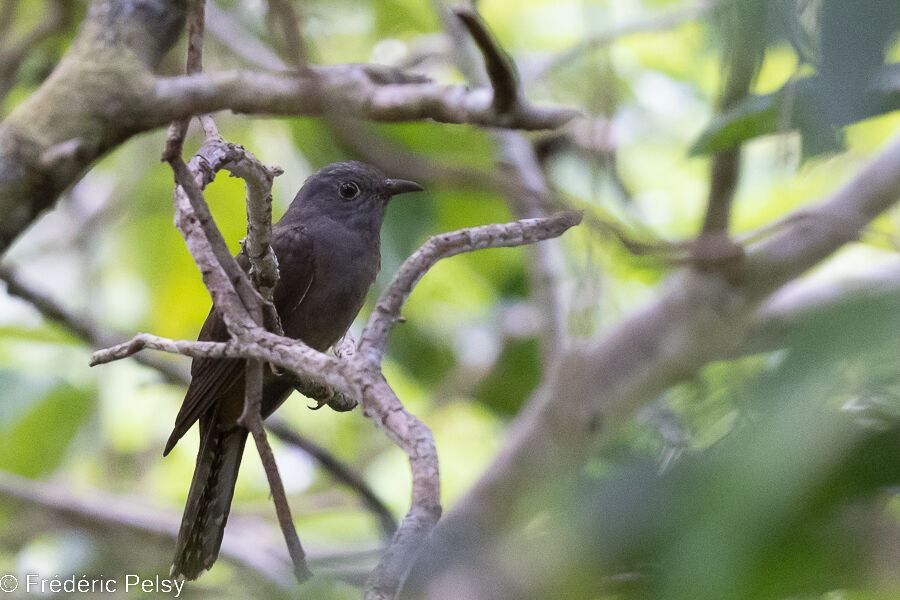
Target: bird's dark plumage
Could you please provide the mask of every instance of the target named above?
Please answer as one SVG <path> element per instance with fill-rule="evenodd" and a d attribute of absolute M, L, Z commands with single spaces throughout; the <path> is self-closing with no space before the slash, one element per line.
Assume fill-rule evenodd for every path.
<path fill-rule="evenodd" d="M 280 278 L 273 299 L 286 335 L 300 340 L 322 352 L 339 340 L 357 315 L 380 267 L 380 229 L 388 201 L 394 195 L 423 189 L 411 181 L 386 179 L 376 168 L 357 161 L 331 164 L 308 178 L 282 218 L 272 228 L 272 246 L 278 260 Z M 195 358 L 191 368 L 192 379 L 163 455 L 168 454 L 183 434 L 199 420 L 201 439 L 194 474 L 176 546 L 171 575 L 194 579 L 216 561 L 248 431 L 235 424 L 244 404 L 244 360 Z M 266 370 L 261 411 L 265 419 L 291 394 L 291 382 Z M 200 331 L 199 340 L 227 341 L 230 334 L 214 306 Z M 246 271 L 250 264 L 243 252 L 236 259 Z"/>

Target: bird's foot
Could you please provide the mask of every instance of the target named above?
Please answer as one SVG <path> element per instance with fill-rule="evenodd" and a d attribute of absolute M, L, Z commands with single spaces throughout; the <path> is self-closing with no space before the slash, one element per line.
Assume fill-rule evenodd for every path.
<path fill-rule="evenodd" d="M 308 406 L 312 410 L 318 410 L 327 405 L 333 410 L 337 412 L 346 412 L 354 409 L 359 404 L 356 400 L 339 392 L 317 385 L 312 386 L 297 386 L 297 390 L 312 400 L 316 404 Z"/>

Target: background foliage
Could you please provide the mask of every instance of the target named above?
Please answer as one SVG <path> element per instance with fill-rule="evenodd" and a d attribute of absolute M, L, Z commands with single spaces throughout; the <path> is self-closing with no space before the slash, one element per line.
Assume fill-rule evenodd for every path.
<path fill-rule="evenodd" d="M 598 451 L 576 495 L 556 493 L 552 479 L 537 483 L 534 502 L 547 502 L 546 520 L 497 551 L 501 559 L 555 565 L 558 576 L 542 583 L 547 597 L 595 597 L 597 576 L 604 580 L 605 598 L 633 594 L 659 598 L 809 598 L 885 600 L 900 596 L 900 389 L 897 300 L 889 299 L 823 314 L 785 349 L 709 366 L 695 380 L 671 390 Z M 579 105 L 593 118 L 581 128 L 592 144 L 556 147 L 537 134 L 549 180 L 567 204 L 614 221 L 642 240 L 690 238 L 703 217 L 710 152 L 745 139 L 744 169 L 734 208 L 734 231 L 750 232 L 833 190 L 900 127 L 895 94 L 860 95 L 859 72 L 873 79 L 883 64 L 900 60 L 895 2 L 783 2 L 786 17 L 756 32 L 768 46 L 749 98 L 722 116 L 714 114 L 723 71 L 719 50 L 725 27 L 707 2 L 696 17 L 658 30 L 640 27 L 548 69 L 546 65 L 587 38 L 697 7 L 673 1 L 483 0 L 478 8 L 517 63 L 531 99 Z M 1 296 L 0 306 L 0 470 L 50 484 L 49 490 L 125 505 L 176 526 L 193 468 L 197 433 L 190 434 L 165 461 L 159 456 L 185 390 L 128 360 L 92 370 L 86 366 L 91 349 L 18 299 Z M 384 372 L 407 407 L 433 429 L 441 459 L 443 503 L 451 508 L 502 445 L 505 427 L 540 379 L 539 310 L 530 302 L 524 250 L 506 249 L 463 255 L 441 263 L 420 282 L 391 338 Z M 159 131 L 132 139 L 99 163 L 5 257 L 30 282 L 71 309 L 120 332 L 149 331 L 173 338 L 195 338 L 210 301 L 172 220 L 172 173 L 158 160 L 165 134 Z M 172 546 L 170 537 L 130 534 L 93 520 L 39 508 L 3 494 L 0 504 L 0 572 L 167 574 Z M 417 67 L 444 82 L 463 81 L 445 55 L 433 6 L 414 1 L 303 1 L 304 33 L 314 62 L 404 63 L 424 53 Z M 359 574 L 379 542 L 378 520 L 299 450 L 278 444 L 276 450 L 302 539 L 326 576 L 303 590 L 305 597 L 348 598 L 358 594 L 345 580 Z M 557 265 L 570 311 L 569 329 L 577 338 L 603 334 L 648 298 L 672 266 L 665 256 L 633 256 L 605 231 L 586 224 L 564 236 L 565 263 Z M 390 207 L 383 231 L 383 263 L 376 293 L 406 256 L 433 233 L 512 218 L 504 198 L 474 182 L 464 186 L 435 177 L 418 198 L 400 198 Z M 308 411 L 303 397 L 294 396 L 278 413 L 299 430 L 354 467 L 399 517 L 410 503 L 407 458 L 357 412 Z M 275 181 L 275 213 L 282 213 L 306 176 L 324 164 L 361 155 L 323 120 L 250 118 L 224 114 L 217 117 L 222 134 L 287 172 Z M 494 171 L 497 158 L 489 136 L 474 127 L 418 123 L 353 127 L 367 140 L 383 139 L 438 166 Z M 897 257 L 900 218 L 896 210 L 877 220 L 866 236 L 808 275 L 826 281 Z M 1 107 L 4 115 L 36 89 L 70 42 L 85 5 L 74 1 L 72 24 L 33 49 L 19 68 Z M 244 597 L 269 585 L 257 572 L 222 560 L 184 594 Z M 243 185 L 221 175 L 207 194 L 218 224 L 235 251 L 246 227 Z M 234 514 L 273 522 L 265 477 L 251 448 L 237 485 Z M 264 1 L 221 1 L 216 14 L 278 53 Z M 205 71 L 252 65 L 253 47 L 237 53 L 224 39 L 207 35 Z M 51 2 L 19 2 L 10 39 L 25 33 L 45 18 Z M 858 11 L 831 18 L 845 28 L 822 28 L 814 17 L 842 5 Z M 183 39 L 163 62 L 162 72 L 180 73 L 185 52 Z M 277 530 L 260 524 L 256 536 L 278 548 Z M 540 551 L 525 557 L 514 548 L 540 538 Z M 785 127 L 784 110 L 792 111 L 797 130 Z M 795 105 L 774 102 L 793 89 Z"/>

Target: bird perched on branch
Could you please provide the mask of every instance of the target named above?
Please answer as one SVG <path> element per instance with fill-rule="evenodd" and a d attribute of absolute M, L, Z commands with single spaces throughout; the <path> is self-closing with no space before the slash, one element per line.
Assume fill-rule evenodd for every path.
<path fill-rule="evenodd" d="M 394 195 L 423 190 L 414 182 L 387 178 L 375 168 L 360 162 L 343 162 L 330 165 L 308 178 L 283 216 L 272 228 L 272 247 L 277 258 L 280 278 L 272 297 L 286 336 L 301 340 L 316 350 L 325 351 L 340 339 L 358 313 L 380 267 L 380 230 L 388 202 Z M 192 378 L 163 455 L 167 455 L 182 436 L 199 420 L 200 447 L 178 537 L 171 575 L 194 579 L 215 562 L 220 548 L 248 430 L 236 424 L 244 408 L 244 359 L 194 358 L 191 369 Z M 269 416 L 287 397 L 295 386 L 289 378 L 266 372 L 263 389 L 262 418 Z M 231 337 L 219 312 L 213 306 L 200 332 L 198 340 L 226 341 Z M 249 260 L 243 252 L 236 258 L 243 269 L 249 270 Z"/>

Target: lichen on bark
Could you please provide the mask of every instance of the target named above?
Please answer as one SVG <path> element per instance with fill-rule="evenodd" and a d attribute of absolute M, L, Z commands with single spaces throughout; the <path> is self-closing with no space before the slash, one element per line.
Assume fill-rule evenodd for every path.
<path fill-rule="evenodd" d="M 4 251 L 21 231 L 43 210 L 50 207 L 57 197 L 95 160 L 137 130 L 146 99 L 152 98 L 155 81 L 152 71 L 177 38 L 184 24 L 186 0 L 94 0 L 69 51 L 40 88 L 0 122 L 0 213 L 5 217 L 0 223 L 0 252 Z"/>

